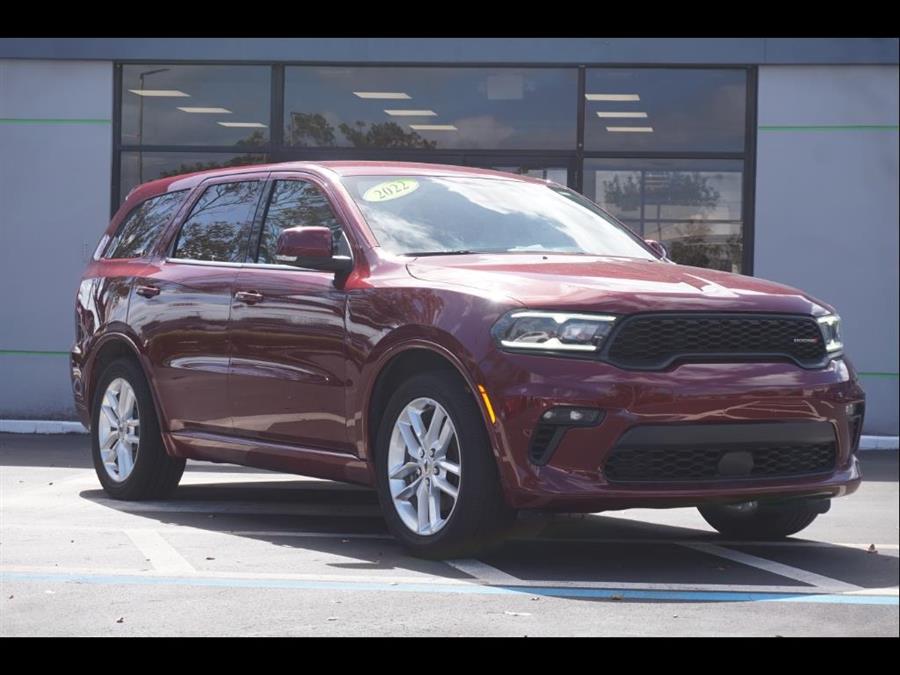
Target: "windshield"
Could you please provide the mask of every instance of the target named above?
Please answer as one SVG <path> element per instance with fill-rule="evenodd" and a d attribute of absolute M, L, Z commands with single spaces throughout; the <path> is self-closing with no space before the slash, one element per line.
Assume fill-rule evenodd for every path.
<path fill-rule="evenodd" d="M 544 252 L 618 256 L 651 260 L 655 259 L 624 226 L 613 221 L 589 201 L 572 191 L 556 186 L 502 179 L 462 176 L 351 176 L 342 179 L 380 245 L 391 253 L 404 254 Z"/>

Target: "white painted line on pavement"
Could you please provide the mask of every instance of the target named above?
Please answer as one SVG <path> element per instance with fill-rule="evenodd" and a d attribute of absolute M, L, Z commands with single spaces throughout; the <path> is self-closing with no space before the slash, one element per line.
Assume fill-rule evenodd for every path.
<path fill-rule="evenodd" d="M 499 569 L 476 559 L 457 559 L 442 561 L 448 565 L 473 577 L 478 581 L 482 583 L 497 585 L 524 584 L 522 580 Z"/>
<path fill-rule="evenodd" d="M 123 531 L 148 560 L 157 572 L 169 574 L 192 574 L 197 572 L 190 563 L 156 531 L 144 529 L 127 529 Z"/>
<path fill-rule="evenodd" d="M 706 543 L 679 543 L 679 545 L 708 554 L 730 560 L 774 574 L 812 585 L 821 589 L 826 588 L 834 592 L 858 591 L 861 587 L 811 572 L 756 556 Z"/>
<path fill-rule="evenodd" d="M 875 588 L 864 588 L 857 591 L 852 591 L 846 593 L 849 595 L 889 595 L 900 596 L 900 587 Z"/>
<path fill-rule="evenodd" d="M 176 575 L 188 579 L 213 579 L 282 580 L 322 582 L 345 582 L 349 584 L 366 584 L 371 583 L 404 584 L 410 583 L 461 586 L 481 585 L 486 586 L 547 588 L 569 588 L 627 590 L 705 592 L 775 593 L 819 595 L 824 592 L 847 593 L 843 589 L 805 586 L 708 584 L 688 583 L 617 582 L 601 581 L 521 579 L 508 575 L 512 581 L 506 582 L 486 583 L 477 579 L 464 579 L 421 573 L 415 575 L 344 574 L 274 573 L 204 570 Z M 112 575 L 128 575 L 154 578 L 170 576 L 158 570 L 140 570 L 116 568 L 5 565 L 0 567 L 0 572 Z M 879 589 L 879 594 L 896 595 L 896 589 Z"/>

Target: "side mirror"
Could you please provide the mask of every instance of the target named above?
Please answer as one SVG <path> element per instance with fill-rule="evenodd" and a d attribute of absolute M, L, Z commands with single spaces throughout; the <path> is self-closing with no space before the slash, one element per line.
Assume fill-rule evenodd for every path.
<path fill-rule="evenodd" d="M 669 259 L 668 251 L 664 244 L 656 240 L 650 239 L 646 239 L 645 242 L 651 249 L 655 253 L 659 256 L 664 259 Z"/>
<path fill-rule="evenodd" d="M 352 270 L 352 259 L 347 256 L 333 256 L 333 237 L 331 229 L 327 227 L 295 227 L 283 230 L 278 238 L 275 257 L 278 262 L 308 268 L 339 272 L 346 272 Z"/>

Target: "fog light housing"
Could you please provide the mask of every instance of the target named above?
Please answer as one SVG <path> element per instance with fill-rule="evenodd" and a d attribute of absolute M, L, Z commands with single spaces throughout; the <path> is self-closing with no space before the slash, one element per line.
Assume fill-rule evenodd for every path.
<path fill-rule="evenodd" d="M 602 410 L 594 408 L 565 406 L 550 408 L 542 413 L 540 419 L 533 432 L 529 452 L 529 457 L 532 463 L 539 466 L 547 464 L 567 431 L 571 428 L 595 426 L 602 421 L 604 414 Z"/>

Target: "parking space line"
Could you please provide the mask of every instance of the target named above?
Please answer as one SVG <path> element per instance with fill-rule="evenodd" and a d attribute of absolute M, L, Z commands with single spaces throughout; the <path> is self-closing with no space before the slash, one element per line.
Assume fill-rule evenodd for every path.
<path fill-rule="evenodd" d="M 499 569 L 481 561 L 476 559 L 456 559 L 443 561 L 448 565 L 473 577 L 481 583 L 492 584 L 515 584 L 522 583 L 522 580 Z"/>
<path fill-rule="evenodd" d="M 417 573 L 400 575 L 347 573 L 343 574 L 223 571 L 216 570 L 201 570 L 190 573 L 181 573 L 176 576 L 185 579 L 239 579 L 247 581 L 276 581 L 281 580 L 319 582 L 338 582 L 351 584 L 381 583 L 391 585 L 416 583 L 443 586 L 466 586 L 477 585 L 510 588 L 548 588 L 604 590 L 716 593 L 757 593 L 803 595 L 816 595 L 825 592 L 843 592 L 836 589 L 806 586 L 711 584 L 695 583 L 669 583 L 523 579 L 512 577 L 506 582 L 486 584 L 478 579 L 447 577 L 426 573 Z M 0 574 L 55 574 L 117 576 L 168 577 L 174 575 L 154 570 L 142 570 L 114 568 L 5 565 L 0 568 Z M 897 588 L 891 589 L 879 589 L 875 595 L 897 595 Z"/>
<path fill-rule="evenodd" d="M 679 545 L 704 553 L 730 560 L 774 574 L 799 581 L 820 588 L 826 588 L 833 591 L 854 591 L 861 590 L 861 587 L 828 577 L 746 553 L 707 543 L 684 542 Z"/>
<path fill-rule="evenodd" d="M 190 573 L 196 572 L 192 565 L 172 546 L 166 541 L 160 533 L 154 530 L 142 529 L 125 529 L 125 533 L 134 544 L 149 561 L 156 571 L 173 574 Z"/>
<path fill-rule="evenodd" d="M 231 576 L 173 576 L 130 574 L 113 574 L 50 572 L 28 572 L 2 571 L 0 577 L 5 582 L 77 583 L 109 586 L 128 585 L 168 585 L 194 587 L 213 587 L 236 588 L 392 592 L 497 595 L 527 594 L 549 597 L 649 601 L 720 602 L 753 602 L 760 601 L 897 606 L 900 599 L 895 595 L 857 595 L 816 592 L 805 593 L 793 591 L 771 592 L 756 590 L 749 592 L 721 591 L 676 591 L 665 589 L 641 590 L 629 589 L 573 587 L 557 585 L 543 586 L 532 584 L 513 586 L 464 583 L 387 583 L 383 580 L 375 582 L 306 580 L 285 578 L 260 579 Z"/>

